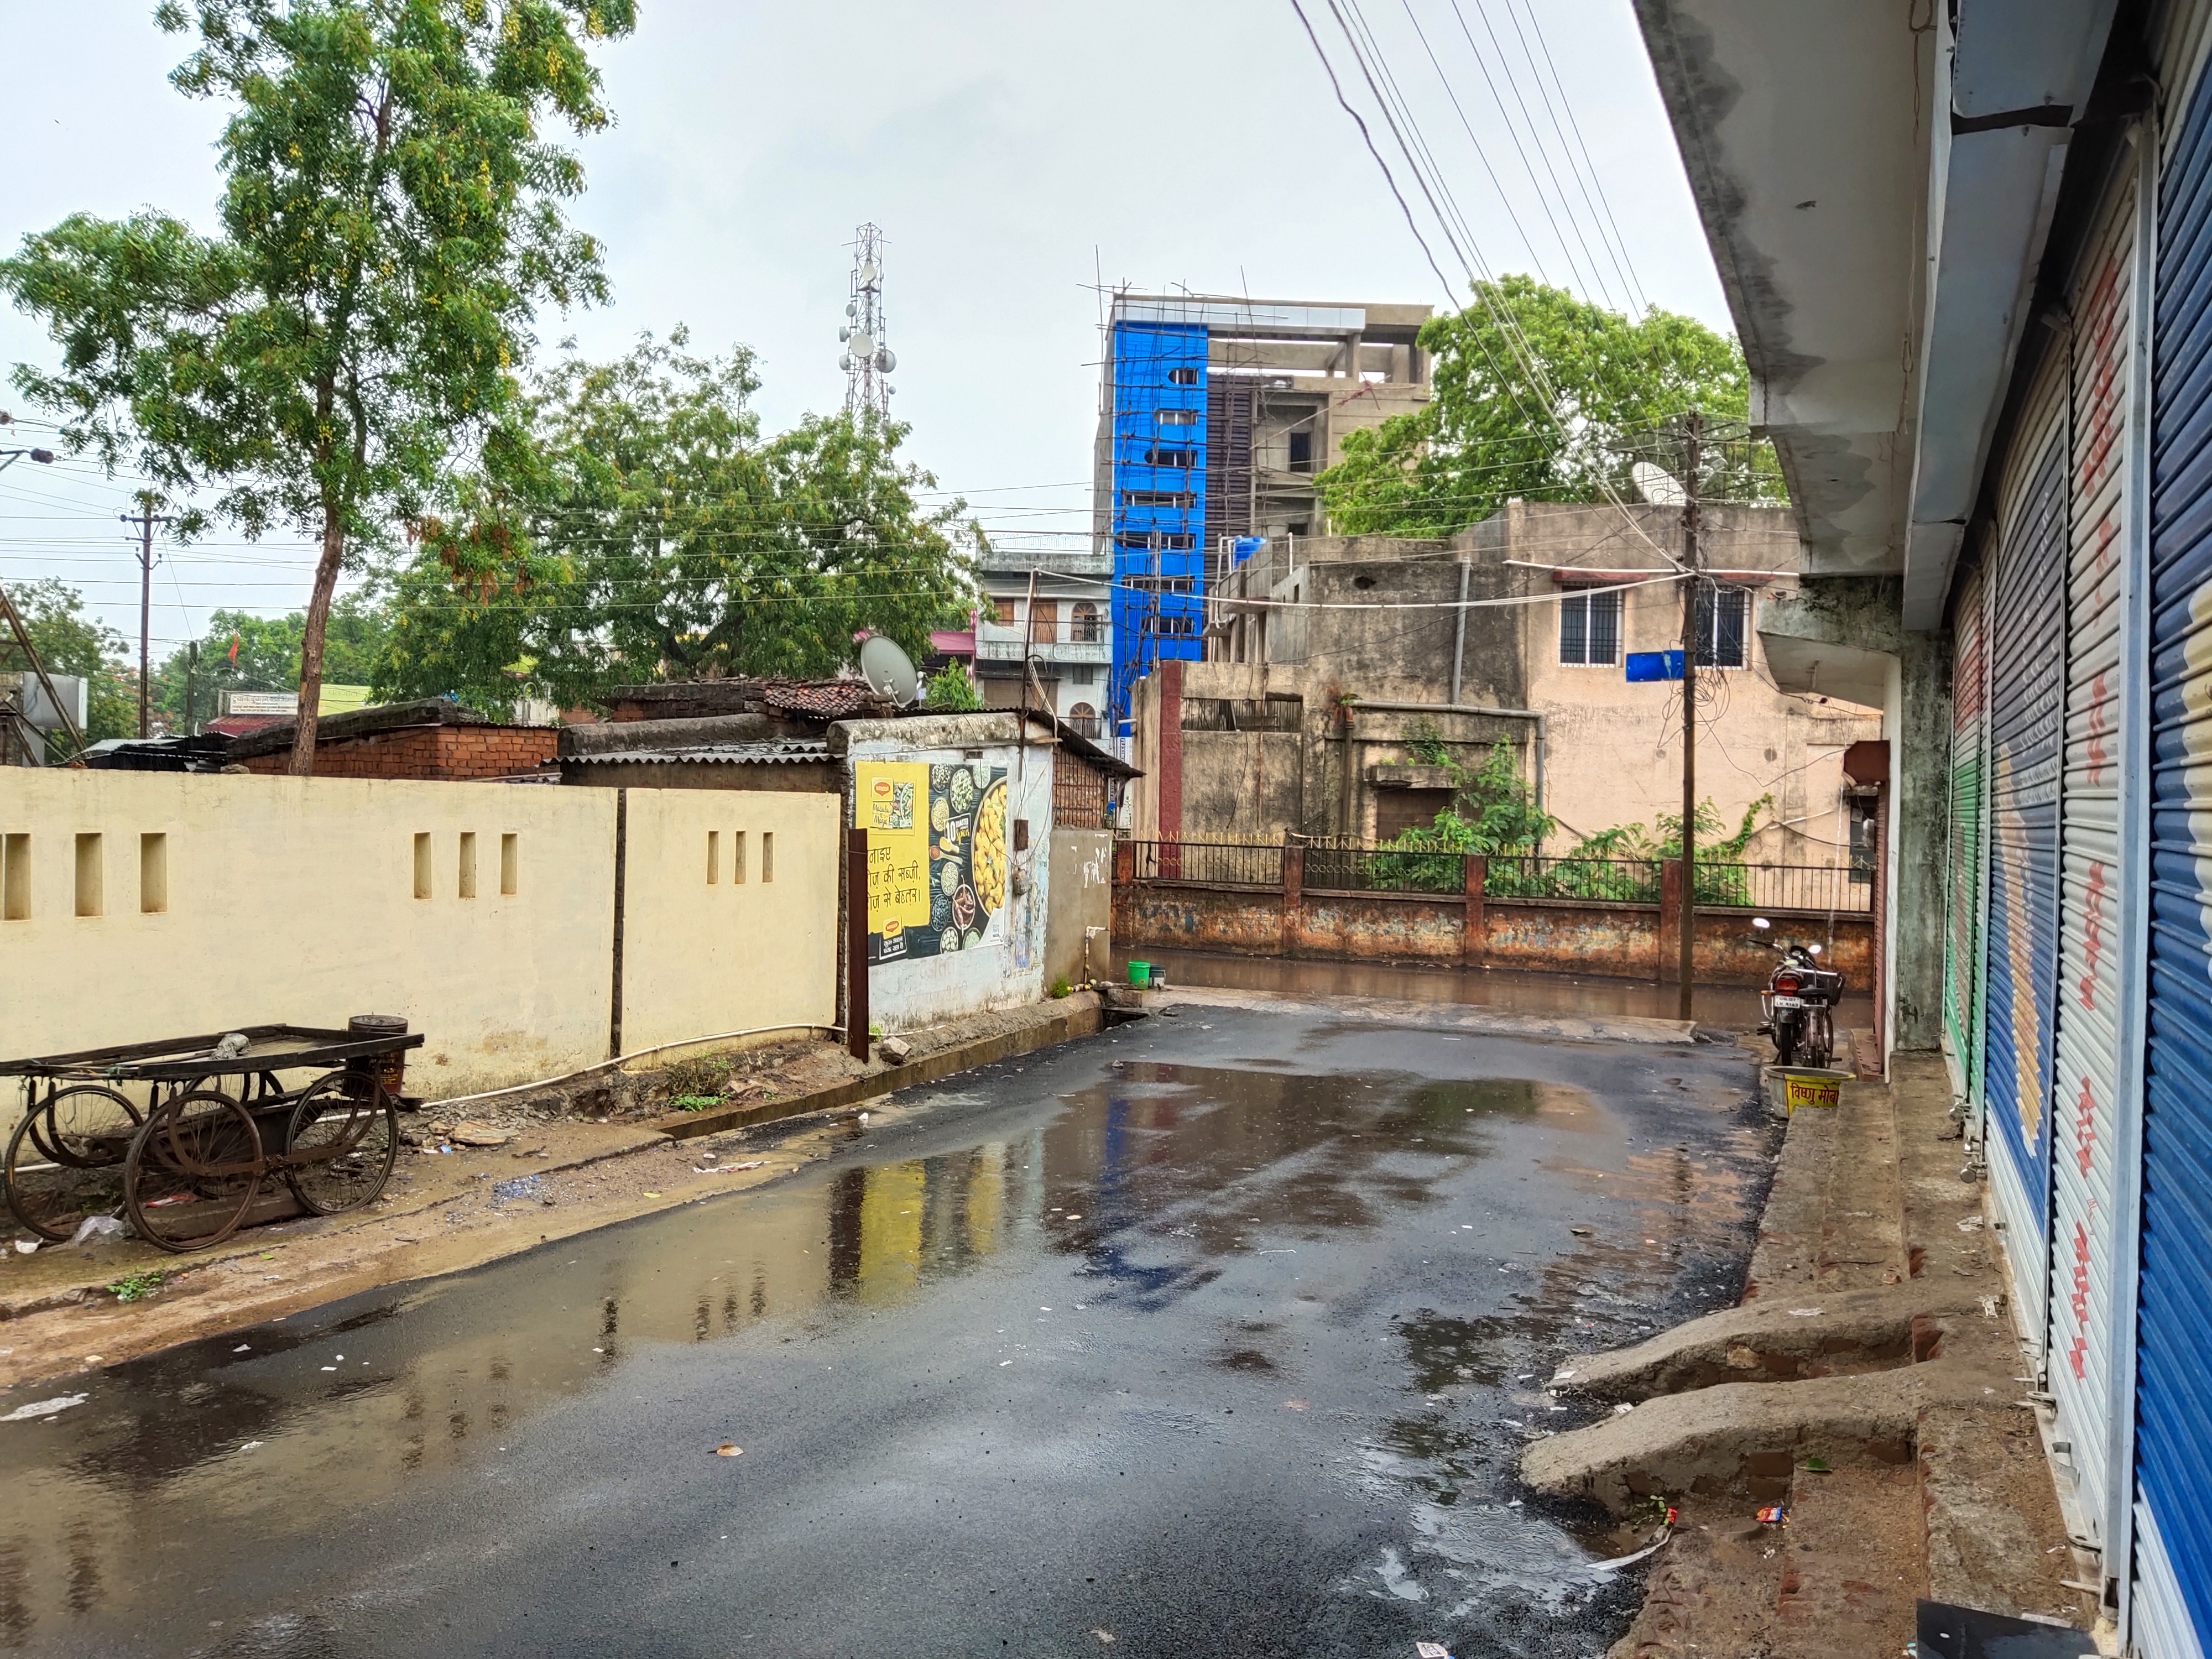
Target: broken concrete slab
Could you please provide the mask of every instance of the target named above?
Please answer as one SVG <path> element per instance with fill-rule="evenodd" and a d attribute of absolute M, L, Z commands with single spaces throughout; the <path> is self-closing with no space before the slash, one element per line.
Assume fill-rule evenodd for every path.
<path fill-rule="evenodd" d="M 1635 1401 L 1732 1382 L 1789 1381 L 1875 1371 L 1934 1358 L 1940 1351 L 1942 1321 L 1952 1316 L 1979 1316 L 1978 1303 L 1954 1291 L 1950 1306 L 1936 1305 L 1914 1287 L 1883 1288 L 1816 1296 L 1803 1304 L 1786 1299 L 1747 1303 L 1687 1322 L 1631 1348 L 1567 1358 L 1547 1387 L 1603 1400 Z"/>
<path fill-rule="evenodd" d="M 1732 1383 L 1658 1398 L 1626 1413 L 1536 1442 L 1522 1454 L 1522 1474 L 1531 1487 L 1551 1496 L 1593 1500 L 1613 1515 L 1625 1515 L 1638 1498 L 1677 1494 L 1711 1496 L 1729 1493 L 1769 1502 L 1786 1495 L 1793 1469 L 1807 1457 L 1819 1456 L 1835 1468 L 1896 1466 L 1911 1460 L 1918 1413 L 1942 1389 L 1941 1367 L 1930 1365 L 1877 1374 L 1777 1383 Z"/>

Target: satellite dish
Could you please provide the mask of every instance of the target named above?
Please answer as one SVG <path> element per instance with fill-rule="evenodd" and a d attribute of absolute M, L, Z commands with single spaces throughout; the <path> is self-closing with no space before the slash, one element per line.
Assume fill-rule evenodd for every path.
<path fill-rule="evenodd" d="M 859 647 L 859 663 L 862 677 L 873 690 L 900 705 L 909 704 L 916 699 L 920 684 L 917 672 L 905 652 L 893 640 L 879 635 L 871 635 Z"/>
<path fill-rule="evenodd" d="M 879 276 L 878 268 L 873 261 L 864 261 L 859 270 L 859 279 L 863 289 L 872 288 Z"/>
<path fill-rule="evenodd" d="M 850 331 L 848 342 L 852 356 L 863 361 L 872 356 L 875 348 L 872 336 L 864 329 L 857 328 Z"/>
<path fill-rule="evenodd" d="M 848 319 L 857 316 L 857 302 L 849 301 L 845 309 L 845 314 Z"/>
<path fill-rule="evenodd" d="M 894 353 L 887 347 L 878 348 L 875 356 L 875 366 L 879 372 L 889 373 L 896 368 L 896 360 Z"/>
<path fill-rule="evenodd" d="M 844 343 L 849 339 L 852 331 L 849 326 L 841 325 L 838 331 L 838 337 L 841 343 Z"/>
<path fill-rule="evenodd" d="M 1662 507 L 1679 507 L 1686 504 L 1687 495 L 1682 485 L 1671 475 L 1657 465 L 1641 460 L 1631 464 L 1631 477 L 1638 494 L 1649 503 Z"/>
<path fill-rule="evenodd" d="M 853 366 L 853 360 L 849 354 L 841 355 L 838 363 L 838 367 L 841 371 L 849 371 Z"/>

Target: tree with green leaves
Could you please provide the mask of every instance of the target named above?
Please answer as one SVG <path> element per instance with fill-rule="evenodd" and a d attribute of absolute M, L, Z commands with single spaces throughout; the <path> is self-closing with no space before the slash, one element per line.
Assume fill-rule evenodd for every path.
<path fill-rule="evenodd" d="M 1741 422 L 1747 407 L 1748 375 L 1739 344 L 1693 319 L 1655 307 L 1634 319 L 1519 274 L 1476 284 L 1474 304 L 1424 324 L 1419 346 L 1434 356 L 1431 397 L 1423 407 L 1345 438 L 1343 459 L 1316 480 L 1332 526 L 1340 533 L 1444 537 L 1492 516 L 1510 498 L 1549 501 L 1637 500 L 1628 468 L 1686 411 L 1698 408 L 1714 423 Z M 1742 483 L 1756 499 L 1782 499 L 1781 480 L 1763 445 Z"/>
<path fill-rule="evenodd" d="M 612 684 L 750 675 L 825 676 L 848 665 L 862 629 L 888 635 L 917 657 L 927 650 L 927 631 L 970 599 L 981 538 L 960 502 L 926 503 L 936 480 L 899 456 L 908 428 L 867 414 L 806 417 L 788 431 L 764 437 L 750 400 L 759 386 L 750 351 L 696 357 L 680 327 L 665 342 L 648 337 L 614 362 L 566 362 L 542 377 L 526 402 L 527 466 L 484 471 L 462 482 L 453 520 L 425 520 L 418 555 L 396 578 L 390 645 L 374 683 L 380 696 L 453 694 L 482 704 L 531 691 L 566 705 L 595 700 Z"/>
<path fill-rule="evenodd" d="M 62 581 L 50 578 L 12 585 L 7 592 L 41 665 L 49 674 L 79 676 L 87 681 L 87 715 L 83 733 L 87 743 L 137 735 L 137 679 L 126 657 L 125 641 L 117 631 L 85 611 L 82 594 Z M 0 625 L 0 672 L 30 674 L 33 666 L 3 625 Z M 66 737 L 59 732 L 49 735 L 49 760 L 58 763 L 72 757 Z"/>
<path fill-rule="evenodd" d="M 218 711 L 221 695 L 228 691 L 284 691 L 299 685 L 306 625 L 303 611 L 274 618 L 217 608 L 194 647 L 178 647 L 155 668 L 151 703 L 175 730 L 181 728 L 188 709 L 203 722 Z M 360 592 L 350 592 L 336 598 L 325 623 L 323 684 L 368 685 L 382 652 L 388 621 L 381 605 Z"/>
<path fill-rule="evenodd" d="M 218 146 L 226 181 L 213 236 L 151 210 L 119 222 L 76 214 L 0 262 L 0 287 L 46 322 L 62 350 L 58 368 L 18 368 L 15 384 L 38 404 L 63 416 L 66 442 L 116 465 L 125 455 L 178 500 L 215 491 L 212 511 L 254 535 L 279 524 L 316 536 L 321 547 L 302 632 L 294 773 L 311 773 L 329 607 L 348 554 L 424 510 L 456 452 L 500 453 L 536 307 L 590 302 L 605 292 L 598 244 L 567 224 L 561 204 L 583 189 L 578 160 L 540 135 L 550 117 L 587 134 L 609 121 L 586 42 L 627 34 L 635 26 L 635 0 L 162 0 L 156 21 L 169 32 L 197 31 L 198 45 L 171 78 L 181 93 L 234 106 Z M 188 507 L 179 529 L 193 534 L 208 514 Z"/>

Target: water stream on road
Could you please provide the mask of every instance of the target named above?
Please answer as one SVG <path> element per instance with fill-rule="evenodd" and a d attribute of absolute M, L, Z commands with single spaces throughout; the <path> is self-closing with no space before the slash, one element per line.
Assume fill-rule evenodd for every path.
<path fill-rule="evenodd" d="M 1734 1299 L 1770 1134 L 1749 1106 L 1751 1069 L 1727 1050 L 1486 1039 L 1200 1010 L 963 1079 L 896 1130 L 855 1129 L 837 1158 L 776 1186 L 574 1239 L 473 1273 L 385 1291 L 0 1400 L 89 1396 L 48 1419 L 0 1425 L 0 1650 L 343 1656 L 428 1651 L 685 1651 L 795 1653 L 1030 1651 L 1193 1652 L 1221 1632 L 1237 1653 L 1410 1652 L 1417 1637 L 1472 1654 L 1595 1654 L 1619 1627 L 1633 1580 L 1600 1564 L 1638 1541 L 1526 1500 L 1513 1472 L 1528 1440 L 1589 1415 L 1541 1388 L 1563 1353 L 1634 1340 L 1663 1321 Z M 564 1638 L 548 1645 L 520 1633 L 551 1609 Z"/>

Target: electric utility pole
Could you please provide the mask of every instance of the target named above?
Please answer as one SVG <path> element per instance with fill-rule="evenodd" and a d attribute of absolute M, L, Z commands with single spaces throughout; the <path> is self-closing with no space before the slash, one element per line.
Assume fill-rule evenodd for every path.
<path fill-rule="evenodd" d="M 152 507 L 155 496 L 142 494 L 140 515 L 118 514 L 122 522 L 138 526 L 141 532 L 139 559 L 142 569 L 140 647 L 137 733 L 141 739 L 149 737 L 149 654 L 150 575 L 154 559 L 152 534 L 156 525 L 166 526 L 175 522 L 173 517 L 154 514 Z"/>
<path fill-rule="evenodd" d="M 1682 687 L 1683 750 L 1681 861 L 1678 1018 L 1687 1022 L 1693 1018 L 1696 787 L 1695 767 L 1696 667 L 1698 644 L 1699 555 L 1698 550 L 1701 416 L 1694 407 L 1686 414 L 1685 433 L 1682 519 L 1686 574 L 1684 581 Z"/>

